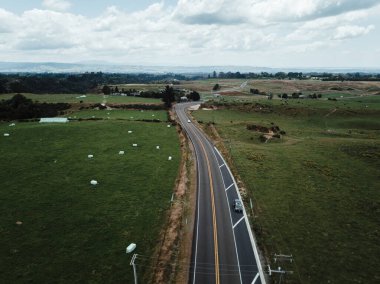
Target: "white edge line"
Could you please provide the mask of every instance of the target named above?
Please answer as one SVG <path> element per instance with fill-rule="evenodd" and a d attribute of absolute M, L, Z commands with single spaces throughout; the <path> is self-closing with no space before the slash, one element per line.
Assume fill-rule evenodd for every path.
<path fill-rule="evenodd" d="M 240 265 L 239 258 L 239 254 L 238 254 L 236 241 L 235 234 L 233 226 L 232 218 L 230 209 L 229 212 L 230 220 L 232 228 L 232 232 L 234 241 L 235 247 L 236 256 L 239 270 L 240 283 L 242 284 L 243 283 L 242 280 Z M 228 195 L 227 197 L 227 192 L 225 189 L 225 194 L 227 202 L 227 205 L 230 206 L 229 204 Z M 222 178 L 222 181 L 225 188 L 225 184 L 222 172 L 220 169 L 220 174 Z M 213 154 L 216 160 L 217 160 L 217 158 L 214 151 L 212 151 Z"/>
<path fill-rule="evenodd" d="M 244 216 L 240 218 L 233 226 L 234 229 L 245 217 L 246 216 Z"/>
<path fill-rule="evenodd" d="M 193 280 L 193 284 L 195 283 L 196 270 L 197 266 L 197 260 L 198 242 L 199 223 L 199 203 L 200 185 L 199 166 L 199 160 L 197 156 L 196 149 L 195 145 L 193 144 L 194 148 L 194 150 L 197 162 L 197 176 L 198 182 L 197 199 L 197 223 L 196 238 L 196 242 L 194 267 Z M 192 142 L 193 143 L 193 141 L 189 138 Z M 187 136 L 190 137 L 190 135 Z"/>
<path fill-rule="evenodd" d="M 266 282 L 263 271 L 256 244 L 255 239 L 252 232 L 248 219 L 249 218 L 245 218 L 246 224 L 251 241 L 252 246 L 253 248 L 256 261 L 257 265 L 260 275 L 261 282 L 262 284 L 266 284 Z M 239 197 L 242 201 L 240 193 L 237 186 L 235 179 L 225 161 L 223 157 L 215 146 L 213 147 L 226 165 L 226 167 L 228 170 L 236 186 L 236 190 Z M 248 216 L 246 214 L 245 208 L 243 203 L 243 208 L 244 216 Z"/>
<path fill-rule="evenodd" d="M 254 284 L 259 276 L 259 273 L 257 273 L 251 284 Z"/>
<path fill-rule="evenodd" d="M 225 189 L 225 191 L 226 191 L 231 188 L 234 184 L 233 182 L 232 184 Z M 221 177 L 223 178 L 223 176 Z M 223 181 L 224 181 L 225 180 L 223 180 Z"/>

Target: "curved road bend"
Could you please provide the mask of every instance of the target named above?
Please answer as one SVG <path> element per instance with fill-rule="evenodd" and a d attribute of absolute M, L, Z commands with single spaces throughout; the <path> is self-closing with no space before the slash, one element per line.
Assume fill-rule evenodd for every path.
<path fill-rule="evenodd" d="M 245 211 L 238 213 L 233 210 L 231 206 L 234 199 L 241 199 L 236 183 L 228 167 L 223 158 L 217 150 L 201 131 L 192 123 L 187 122 L 189 118 L 186 113 L 186 109 L 195 103 L 182 103 L 174 106 L 176 112 L 182 126 L 194 146 L 197 163 L 197 203 L 189 281 L 190 284 L 232 283 L 257 284 L 261 283 L 265 284 L 265 280 L 252 234 Z"/>

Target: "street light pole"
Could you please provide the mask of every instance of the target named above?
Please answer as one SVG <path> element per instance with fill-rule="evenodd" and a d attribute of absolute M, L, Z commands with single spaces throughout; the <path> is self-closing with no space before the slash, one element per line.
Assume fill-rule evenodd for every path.
<path fill-rule="evenodd" d="M 136 267 L 135 260 L 137 256 L 137 254 L 134 254 L 131 260 L 130 265 L 133 266 L 134 276 L 134 284 L 135 284 L 139 283 L 137 282 L 137 278 Z"/>

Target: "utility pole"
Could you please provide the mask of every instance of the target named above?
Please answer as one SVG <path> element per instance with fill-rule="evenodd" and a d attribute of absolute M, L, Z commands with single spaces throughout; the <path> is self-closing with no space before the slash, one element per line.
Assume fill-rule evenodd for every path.
<path fill-rule="evenodd" d="M 138 254 L 134 254 L 131 260 L 130 265 L 133 266 L 134 276 L 134 284 L 137 284 L 138 283 L 137 280 L 136 266 L 135 262 L 137 255 Z"/>
<path fill-rule="evenodd" d="M 293 271 L 286 270 L 280 267 L 280 266 L 276 269 L 271 269 L 270 265 L 268 263 L 268 271 L 270 276 L 272 276 L 274 274 L 278 274 L 280 279 L 279 278 L 279 283 L 282 283 L 283 277 L 287 274 L 293 274 Z M 293 262 L 293 258 L 292 255 L 279 254 L 275 254 L 274 257 L 274 261 L 275 263 L 280 262 L 284 262 L 284 261 L 292 263 Z"/>

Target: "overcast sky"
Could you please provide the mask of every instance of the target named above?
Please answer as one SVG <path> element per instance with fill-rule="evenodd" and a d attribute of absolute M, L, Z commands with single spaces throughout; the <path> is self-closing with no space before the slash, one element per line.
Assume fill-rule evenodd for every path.
<path fill-rule="evenodd" d="M 132 65 L 200 66 L 215 65 L 264 66 L 272 67 L 380 67 L 380 0 L 168 0 L 162 1 L 146 0 L 0 0 L 0 61 L 33 62 L 105 62 Z"/>

